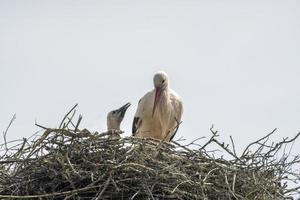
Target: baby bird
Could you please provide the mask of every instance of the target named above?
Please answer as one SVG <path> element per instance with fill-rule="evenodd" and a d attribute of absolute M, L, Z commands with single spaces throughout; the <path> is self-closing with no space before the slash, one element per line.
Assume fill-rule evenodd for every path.
<path fill-rule="evenodd" d="M 128 108 L 131 104 L 129 103 L 127 103 L 120 108 L 112 111 L 108 113 L 107 118 L 107 132 L 111 134 L 109 135 L 112 136 L 114 138 L 120 138 L 120 135 L 118 135 L 122 132 L 120 128 L 120 125 L 123 119 Z"/>

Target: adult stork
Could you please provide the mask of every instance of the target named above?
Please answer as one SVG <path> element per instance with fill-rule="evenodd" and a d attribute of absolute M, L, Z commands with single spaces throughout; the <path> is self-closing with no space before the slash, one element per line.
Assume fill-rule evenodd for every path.
<path fill-rule="evenodd" d="M 120 125 L 125 115 L 125 113 L 128 108 L 131 104 L 129 103 L 127 103 L 118 109 L 112 111 L 108 113 L 107 118 L 107 130 L 110 134 L 111 132 L 111 136 L 118 137 L 120 137 L 119 134 L 121 132 L 120 127 Z"/>
<path fill-rule="evenodd" d="M 133 121 L 132 130 L 133 136 L 144 138 L 152 138 L 167 141 L 171 141 L 175 134 L 182 116 L 183 108 L 181 98 L 174 91 L 169 88 L 169 79 L 167 73 L 160 71 L 155 74 L 153 79 L 154 85 L 154 89 L 144 95 L 140 100 L 138 104 L 137 110 Z"/>

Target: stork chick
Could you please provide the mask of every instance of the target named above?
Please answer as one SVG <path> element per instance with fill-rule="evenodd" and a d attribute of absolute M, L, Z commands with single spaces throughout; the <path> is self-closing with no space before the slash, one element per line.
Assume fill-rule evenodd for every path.
<path fill-rule="evenodd" d="M 140 99 L 133 123 L 132 130 L 134 136 L 145 138 L 152 138 L 166 141 L 170 142 L 173 138 L 182 116 L 183 108 L 181 98 L 174 91 L 169 88 L 169 79 L 167 73 L 160 71 L 155 74 L 153 79 L 154 85 L 154 89 L 147 93 Z"/>
<path fill-rule="evenodd" d="M 112 136 L 120 138 L 119 133 L 121 133 L 120 126 L 121 123 L 129 106 L 132 105 L 129 103 L 127 103 L 120 108 L 112 111 L 108 113 L 107 118 L 107 129 L 110 134 L 111 132 L 111 136 Z"/>

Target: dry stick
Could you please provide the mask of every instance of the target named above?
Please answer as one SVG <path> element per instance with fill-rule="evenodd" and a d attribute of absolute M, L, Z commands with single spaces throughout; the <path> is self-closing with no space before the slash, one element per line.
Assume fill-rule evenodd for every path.
<path fill-rule="evenodd" d="M 224 143 L 221 143 L 217 140 L 213 138 L 212 141 L 213 142 L 217 144 L 223 149 L 237 160 L 243 163 L 244 164 L 246 163 L 240 159 L 242 158 L 240 158 L 228 148 L 228 145 L 225 146 Z"/>
<path fill-rule="evenodd" d="M 76 125 L 75 128 L 74 132 L 76 133 L 80 123 L 82 120 L 82 115 L 80 114 Z"/>
<path fill-rule="evenodd" d="M 76 125 L 71 121 L 70 120 L 70 124 L 71 124 L 74 129 Z M 67 117 L 68 120 L 72 119 L 68 117 Z"/>
<path fill-rule="evenodd" d="M 286 155 L 289 156 L 291 155 L 291 152 L 294 146 L 296 140 L 295 139 L 292 143 L 291 147 L 290 145 L 289 153 Z"/>
<path fill-rule="evenodd" d="M 105 184 L 99 195 L 94 199 L 97 200 L 101 199 L 102 196 L 110 183 L 111 179 L 111 177 L 109 177 L 105 183 Z"/>
<path fill-rule="evenodd" d="M 22 145 L 17 151 L 14 155 L 13 157 L 16 159 L 17 158 L 22 155 L 24 148 L 27 142 L 27 139 L 25 138 L 23 138 L 23 142 Z"/>
<path fill-rule="evenodd" d="M 214 138 L 218 136 L 218 134 L 217 136 L 218 131 L 213 131 L 213 125 L 210 129 L 213 135 L 209 140 L 204 146 L 202 146 L 200 150 L 204 149 L 206 146 L 212 142 L 216 143 L 217 144 L 228 153 L 236 159 L 244 163 L 236 154 L 236 153 L 231 151 L 228 147 L 228 145 L 225 146 L 224 143 L 220 143 L 219 141 Z"/>
<path fill-rule="evenodd" d="M 300 191 L 300 186 L 297 187 L 293 188 L 292 188 L 285 191 L 284 194 L 287 194 L 293 192 L 297 192 L 299 195 L 300 193 L 299 189 Z"/>
<path fill-rule="evenodd" d="M 22 139 L 17 139 L 15 140 L 7 141 L 6 144 L 12 144 L 10 143 L 20 142 L 24 140 Z M 0 147 L 5 146 L 5 143 L 1 144 L 0 143 Z M 17 144 L 16 146 L 18 146 Z"/>
<path fill-rule="evenodd" d="M 133 200 L 140 192 L 140 190 L 139 190 L 129 199 Z"/>
<path fill-rule="evenodd" d="M 219 132 L 217 131 L 213 131 L 214 126 L 212 125 L 210 129 L 211 133 L 213 134 L 210 138 L 200 149 L 200 150 L 204 150 L 206 146 L 210 144 L 213 140 L 214 138 L 220 136 L 216 134 Z"/>
<path fill-rule="evenodd" d="M 152 192 L 149 188 L 147 184 L 147 183 L 143 185 L 147 190 L 148 195 L 150 195 L 151 199 L 154 200 L 155 200 L 154 196 L 153 196 Z M 148 199 L 149 199 L 149 198 L 148 197 Z"/>
<path fill-rule="evenodd" d="M 0 198 L 17 199 L 27 199 L 42 198 L 46 197 L 61 196 L 69 195 L 69 194 L 81 192 L 86 191 L 93 189 L 99 188 L 99 186 L 88 186 L 90 187 L 86 187 L 63 192 L 57 192 L 45 194 L 39 195 L 26 195 L 22 196 L 8 195 L 0 195 Z"/>
<path fill-rule="evenodd" d="M 70 117 L 67 116 L 66 118 L 68 119 L 67 123 L 63 126 L 68 127 L 70 123 L 73 124 L 72 121 L 75 115 L 76 111 L 75 108 Z"/>
<path fill-rule="evenodd" d="M 265 154 L 268 155 L 274 151 L 276 151 L 278 148 L 278 151 L 283 144 L 287 144 L 292 142 L 296 140 L 300 135 L 300 131 L 299 133 L 297 133 L 294 137 L 289 140 L 286 140 L 289 138 L 282 139 L 284 140 L 276 144 L 273 148 L 273 149 L 270 150 Z"/>
<path fill-rule="evenodd" d="M 228 181 L 227 175 L 225 173 L 224 177 L 225 175 L 225 182 L 229 191 L 233 196 L 235 199 L 240 199 L 236 196 L 242 197 L 241 196 L 237 194 L 233 191 L 232 190 Z"/>
<path fill-rule="evenodd" d="M 64 122 L 67 117 L 78 105 L 79 104 L 75 104 L 71 109 L 64 117 L 59 126 L 59 128 L 62 128 L 62 126 Z"/>
<path fill-rule="evenodd" d="M 173 141 L 171 142 L 177 145 L 177 146 L 186 150 L 191 153 L 196 154 L 195 152 L 194 152 L 190 149 L 185 146 L 182 145 L 177 142 Z"/>
<path fill-rule="evenodd" d="M 243 152 L 242 155 L 243 157 L 247 152 L 247 151 L 252 145 L 256 144 L 261 141 L 267 138 L 274 133 L 277 129 L 276 127 L 275 129 L 265 136 L 249 144 Z"/>
<path fill-rule="evenodd" d="M 45 129 L 49 129 L 47 128 L 46 127 L 41 125 L 36 122 L 35 121 L 35 125 L 41 128 L 47 130 Z"/>
<path fill-rule="evenodd" d="M 170 134 L 170 132 L 160 141 L 165 142 L 167 139 L 168 137 L 168 140 L 171 140 L 169 139 L 176 135 L 177 132 L 181 123 L 183 122 L 181 121 L 179 122 L 176 117 L 174 118 L 176 122 L 176 125 L 173 130 L 174 130 L 172 136 L 168 135 Z M 166 141 L 169 142 L 170 142 L 170 141 Z"/>
<path fill-rule="evenodd" d="M 6 160 L 0 161 L 0 164 L 4 164 L 15 163 L 20 163 L 30 161 L 35 160 L 37 159 L 25 159 L 19 160 L 15 159 L 17 160 Z"/>
<path fill-rule="evenodd" d="M 9 124 L 6 129 L 3 133 L 4 142 L 6 151 L 4 155 L 6 155 L 6 153 L 7 153 L 9 149 L 8 150 L 6 136 L 9 129 L 12 124 L 16 118 L 16 114 L 14 114 L 12 118 L 9 123 Z"/>
<path fill-rule="evenodd" d="M 180 125 L 183 121 L 180 121 L 180 123 L 176 117 L 174 118 L 175 120 L 177 125 L 176 126 L 174 129 L 175 130 L 172 136 L 170 137 L 174 137 L 176 134 L 178 130 Z M 165 137 L 165 139 L 166 139 L 166 138 Z"/>
<path fill-rule="evenodd" d="M 186 146 L 195 145 L 199 146 L 201 145 L 194 143 L 202 139 L 207 138 L 203 136 L 204 137 L 200 137 L 195 139 L 187 144 L 186 144 L 182 146 Z M 177 141 L 178 141 L 178 140 L 177 139 Z"/>
<path fill-rule="evenodd" d="M 213 169 L 209 171 L 203 180 L 203 184 L 205 184 L 206 181 L 210 174 L 214 171 L 218 169 L 219 168 L 213 168 Z"/>
<path fill-rule="evenodd" d="M 271 145 L 267 145 L 268 140 L 269 142 L 269 137 L 265 138 L 265 142 L 264 140 L 261 144 L 261 142 L 257 142 L 257 143 L 259 146 L 255 152 L 252 154 L 256 155 L 260 153 L 262 153 L 262 152 L 265 148 L 269 148 L 269 149 L 273 148 L 273 144 Z"/>
<path fill-rule="evenodd" d="M 231 144 L 232 144 L 233 152 L 236 156 L 237 154 L 236 153 L 235 146 L 232 136 L 230 136 Z"/>
<path fill-rule="evenodd" d="M 76 171 L 71 162 L 68 155 L 68 151 L 65 155 L 65 157 L 67 161 L 67 162 L 71 168 L 73 172 L 79 176 L 81 175 Z"/>
<path fill-rule="evenodd" d="M 234 173 L 233 181 L 232 186 L 232 190 L 235 194 L 235 189 L 236 177 L 236 173 Z"/>

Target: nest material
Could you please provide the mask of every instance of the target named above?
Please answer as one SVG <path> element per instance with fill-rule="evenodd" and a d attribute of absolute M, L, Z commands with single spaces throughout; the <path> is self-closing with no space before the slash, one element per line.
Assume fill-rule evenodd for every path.
<path fill-rule="evenodd" d="M 272 200 L 289 198 L 291 192 L 297 192 L 300 188 L 286 188 L 287 175 L 293 175 L 290 167 L 300 162 L 298 155 L 289 162 L 287 155 L 278 160 L 274 159 L 274 155 L 278 152 L 282 145 L 291 142 L 287 140 L 272 146 L 267 146 L 265 141 L 267 137 L 250 144 L 241 156 L 237 156 L 234 149 L 230 150 L 227 146 L 217 140 L 217 132 L 212 131 L 213 135 L 207 142 L 197 148 L 190 149 L 190 145 L 182 145 L 177 142 L 167 143 L 149 139 L 142 139 L 130 137 L 115 139 L 108 136 L 112 133 L 91 133 L 87 130 L 79 131 L 78 128 L 81 118 L 75 126 L 70 120 L 57 129 L 46 129 L 42 135 L 37 137 L 30 142 L 26 139 L 16 146 L 8 147 L 9 143 L 1 145 L 2 155 L 0 162 L 0 198 L 19 199 L 161 199 L 205 199 L 210 200 L 227 199 Z M 223 150 L 233 157 L 233 159 L 214 158 L 212 153 L 205 150 L 210 144 L 216 144 Z M 260 144 L 256 151 L 250 151 L 250 147 Z M 68 128 L 71 124 L 72 128 Z"/>

